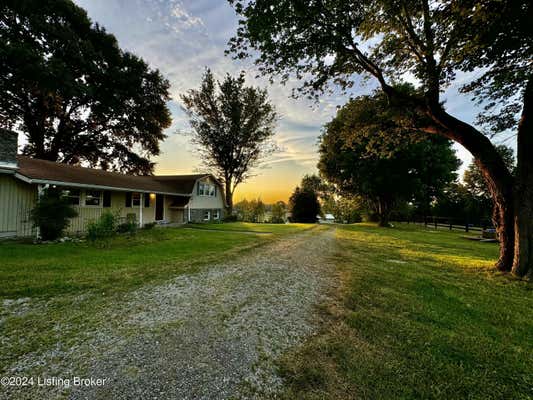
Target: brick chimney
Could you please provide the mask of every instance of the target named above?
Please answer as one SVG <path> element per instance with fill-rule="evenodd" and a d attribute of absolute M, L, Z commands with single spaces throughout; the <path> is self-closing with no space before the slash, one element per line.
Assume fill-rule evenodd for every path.
<path fill-rule="evenodd" d="M 0 168 L 17 168 L 17 152 L 18 148 L 17 144 L 18 140 L 18 134 L 10 130 L 0 128 Z"/>

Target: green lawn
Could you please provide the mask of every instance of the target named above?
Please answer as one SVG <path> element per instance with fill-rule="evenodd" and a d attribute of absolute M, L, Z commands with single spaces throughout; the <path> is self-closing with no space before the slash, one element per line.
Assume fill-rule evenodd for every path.
<path fill-rule="evenodd" d="M 247 232 L 270 233 L 277 235 L 281 235 L 291 233 L 296 233 L 303 230 L 311 229 L 317 226 L 313 224 L 300 224 L 296 223 L 288 224 L 253 223 L 243 222 L 231 222 L 233 223 L 213 224 L 193 224 L 189 226 L 199 229 L 207 229 L 212 230 L 212 229 L 228 231 L 243 231 Z"/>
<path fill-rule="evenodd" d="M 323 308 L 324 323 L 322 332 L 283 360 L 280 369 L 290 385 L 285 397 L 303 399 L 346 399 L 353 398 L 376 399 L 522 399 L 533 398 L 533 290 L 531 283 L 521 282 L 495 272 L 491 268 L 497 256 L 497 244 L 473 242 L 460 238 L 461 234 L 402 225 L 390 229 L 364 224 L 337 227 L 339 248 L 336 261 L 343 284 L 335 294 L 338 303 Z"/>
<path fill-rule="evenodd" d="M 10 299 L 28 296 L 54 296 L 62 294 L 90 290 L 104 291 L 109 290 L 124 290 L 156 280 L 163 279 L 185 272 L 189 272 L 198 265 L 205 264 L 257 245 L 274 239 L 265 235 L 252 235 L 235 232 L 215 232 L 177 228 L 163 228 L 146 231 L 142 230 L 135 237 L 119 236 L 104 244 L 78 243 L 37 244 L 26 244 L 6 241 L 0 243 L 0 299 Z M 280 225 L 240 223 L 210 224 L 201 226 L 209 229 L 238 230 L 265 232 L 274 232 L 276 238 L 308 229 L 314 226 L 302 224 Z"/>
<path fill-rule="evenodd" d="M 27 244 L 8 241 L 0 242 L 0 336 L 2 340 L 2 350 L 0 354 L 0 373 L 20 356 L 29 352 L 40 351 L 53 347 L 57 343 L 68 345 L 76 344 L 85 333 L 94 329 L 100 322 L 99 313 L 131 291 L 144 285 L 159 283 L 180 275 L 194 273 L 211 264 L 222 261 L 292 233 L 305 230 L 308 226 L 288 226 L 282 225 L 277 228 L 277 235 L 254 235 L 236 232 L 217 232 L 175 228 L 165 228 L 140 231 L 135 237 L 119 236 L 105 243 L 94 244 L 88 243 Z M 9 308 L 9 304 L 18 299 L 29 305 L 14 313 Z M 253 223 L 248 229 L 255 229 Z"/>

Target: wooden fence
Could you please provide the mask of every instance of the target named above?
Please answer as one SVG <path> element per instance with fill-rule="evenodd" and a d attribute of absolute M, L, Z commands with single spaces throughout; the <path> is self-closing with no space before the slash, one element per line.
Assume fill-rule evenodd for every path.
<path fill-rule="evenodd" d="M 453 218 L 443 217 L 434 217 L 423 217 L 406 219 L 398 222 L 403 222 L 409 224 L 414 224 L 423 225 L 428 228 L 441 229 L 456 230 L 460 230 L 466 232 L 477 232 L 481 233 L 487 229 L 493 229 L 493 225 L 490 223 L 483 222 L 475 224 L 467 222 Z"/>

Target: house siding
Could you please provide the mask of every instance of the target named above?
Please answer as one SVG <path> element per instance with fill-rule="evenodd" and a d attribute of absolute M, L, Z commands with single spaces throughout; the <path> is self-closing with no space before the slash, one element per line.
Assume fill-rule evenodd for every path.
<path fill-rule="evenodd" d="M 223 190 L 220 184 L 210 178 L 206 178 L 198 181 L 195 185 L 191 199 L 188 205 L 190 209 L 190 213 L 186 210 L 184 211 L 188 213 L 187 217 L 190 215 L 190 222 L 198 223 L 203 222 L 216 222 L 222 220 L 224 213 L 224 205 Z M 203 183 L 215 184 L 217 187 L 216 192 L 216 196 L 204 196 L 198 195 L 198 184 Z M 210 216 L 209 220 L 204 220 L 205 212 L 210 211 Z M 216 211 L 219 211 L 219 219 L 215 220 L 213 217 Z"/>
<path fill-rule="evenodd" d="M 16 179 L 10 174 L 0 174 L 0 237 L 23 236 L 29 236 L 33 235 L 35 231 L 30 220 L 30 212 L 36 203 L 37 193 L 36 187 L 24 183 Z"/>
<path fill-rule="evenodd" d="M 37 201 L 37 185 L 26 183 L 18 179 L 11 173 L 0 173 L 0 237 L 25 237 L 37 235 L 37 229 L 32 226 L 29 216 Z M 205 178 L 195 184 L 190 200 L 184 207 L 171 207 L 176 198 L 172 196 L 164 195 L 164 207 L 163 222 L 177 224 L 192 222 L 213 222 L 222 220 L 224 213 L 224 201 L 222 187 L 213 179 Z M 66 235 L 79 235 L 85 232 L 89 223 L 97 219 L 105 212 L 110 212 L 118 216 L 123 220 L 133 219 L 139 223 L 140 215 L 140 206 L 126 207 L 126 197 L 128 192 L 120 191 L 110 191 L 110 207 L 103 207 L 103 196 L 99 206 L 85 206 L 86 191 L 91 189 L 80 189 L 80 205 L 74 207 L 78 213 L 77 217 L 73 218 L 65 231 Z M 142 207 L 142 224 L 155 222 L 155 212 L 156 198 L 150 198 L 149 207 L 144 207 L 144 201 L 141 201 Z M 198 196 L 197 189 L 199 182 L 217 185 L 216 196 Z M 209 211 L 209 221 L 204 220 L 206 211 Z M 216 213 L 220 215 L 218 219 L 213 219 Z M 150 196 L 147 192 L 142 196 Z"/>

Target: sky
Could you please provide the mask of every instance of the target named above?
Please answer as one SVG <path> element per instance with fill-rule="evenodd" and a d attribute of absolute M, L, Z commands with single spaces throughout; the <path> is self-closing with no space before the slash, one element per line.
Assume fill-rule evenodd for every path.
<path fill-rule="evenodd" d="M 237 61 L 224 55 L 228 40 L 236 32 L 237 16 L 226 0 L 74 0 L 77 4 L 87 10 L 89 17 L 115 35 L 121 47 L 141 57 L 153 68 L 157 68 L 171 83 L 171 100 L 168 105 L 173 119 L 172 126 L 166 130 L 167 138 L 161 145 L 161 155 L 154 159 L 157 163 L 155 174 L 180 174 L 191 173 L 201 170 L 201 162 L 190 142 L 190 127 L 181 106 L 180 95 L 190 89 L 199 87 L 205 67 L 209 67 L 219 80 L 227 73 L 237 75 L 241 70 L 246 72 L 247 84 L 267 88 L 271 101 L 275 106 L 280 117 L 274 138 L 279 150 L 265 160 L 262 166 L 254 171 L 254 176 L 237 188 L 234 200 L 259 198 L 268 203 L 280 200 L 287 201 L 289 195 L 305 174 L 317 173 L 316 165 L 318 158 L 318 139 L 323 125 L 333 117 L 338 106 L 342 106 L 348 99 L 348 95 L 337 93 L 322 96 L 318 103 L 310 100 L 291 98 L 291 90 L 299 84 L 294 79 L 284 86 L 278 83 L 270 84 L 265 78 L 256 78 L 257 72 L 251 60 Z M 447 108 L 454 116 L 472 123 L 477 112 L 471 101 L 463 95 L 458 95 L 457 88 L 461 81 L 460 77 L 444 96 Z M 471 159 L 469 152 L 456 144 L 457 156 L 463 160 L 463 170 Z M 369 93 L 374 86 L 367 84 L 354 89 L 355 94 Z"/>

